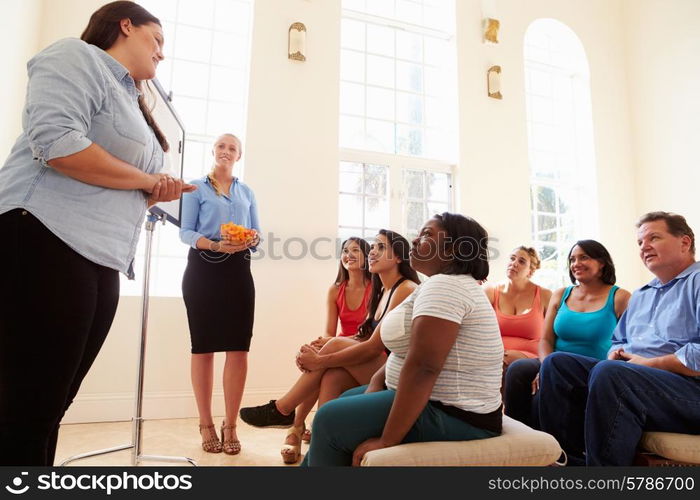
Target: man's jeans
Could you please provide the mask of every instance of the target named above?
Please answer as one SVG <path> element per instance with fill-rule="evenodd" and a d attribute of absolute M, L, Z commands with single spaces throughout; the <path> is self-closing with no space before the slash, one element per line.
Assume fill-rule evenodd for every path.
<path fill-rule="evenodd" d="M 555 437 L 574 463 L 582 459 L 585 451 L 586 465 L 631 465 L 643 432 L 658 431 L 692 434 L 700 434 L 700 378 L 683 376 L 670 372 L 621 361 L 600 360 L 570 353 L 556 352 L 545 358 L 540 371 L 540 428 Z"/>

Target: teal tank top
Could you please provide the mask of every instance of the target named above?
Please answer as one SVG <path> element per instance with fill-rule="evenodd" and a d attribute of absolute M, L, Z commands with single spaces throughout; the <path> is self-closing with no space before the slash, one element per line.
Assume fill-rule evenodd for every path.
<path fill-rule="evenodd" d="M 563 294 L 553 326 L 555 337 L 554 351 L 560 351 L 578 354 L 598 359 L 605 359 L 612 342 L 612 335 L 618 321 L 614 307 L 614 294 L 619 287 L 613 286 L 610 291 L 604 307 L 596 311 L 588 312 L 578 312 L 570 310 L 567 305 L 566 301 L 574 287 L 569 285 Z"/>

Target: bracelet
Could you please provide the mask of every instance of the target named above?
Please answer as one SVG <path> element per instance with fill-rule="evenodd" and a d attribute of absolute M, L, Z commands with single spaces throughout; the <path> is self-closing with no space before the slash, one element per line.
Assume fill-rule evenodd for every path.
<path fill-rule="evenodd" d="M 213 252 L 219 252 L 221 249 L 221 243 L 216 241 L 212 241 L 209 246 L 209 250 Z M 218 246 L 216 250 L 213 249 L 214 244 L 218 244 Z"/>

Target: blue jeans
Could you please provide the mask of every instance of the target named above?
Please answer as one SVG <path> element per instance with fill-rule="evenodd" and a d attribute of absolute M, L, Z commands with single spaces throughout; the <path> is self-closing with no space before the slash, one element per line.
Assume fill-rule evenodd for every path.
<path fill-rule="evenodd" d="M 658 431 L 693 434 L 700 434 L 700 379 L 622 361 L 600 360 L 570 353 L 556 352 L 544 359 L 540 373 L 540 421 L 542 430 L 553 435 L 574 462 L 585 458 L 586 465 L 631 465 L 643 432 Z"/>
<path fill-rule="evenodd" d="M 355 448 L 367 439 L 381 436 L 395 397 L 395 391 L 387 390 L 365 394 L 366 385 L 348 390 L 340 397 L 325 404 L 317 412 L 313 422 L 313 434 L 309 450 L 301 466 L 348 466 L 352 464 L 352 458 Z M 496 433 L 478 428 L 448 414 L 428 403 L 402 442 L 449 441 L 480 439 L 494 437 Z"/>

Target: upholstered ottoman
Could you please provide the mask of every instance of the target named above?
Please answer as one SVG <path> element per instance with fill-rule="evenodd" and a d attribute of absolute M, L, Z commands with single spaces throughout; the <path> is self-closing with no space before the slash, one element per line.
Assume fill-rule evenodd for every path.
<path fill-rule="evenodd" d="M 638 448 L 638 454 L 635 460 L 636 465 L 700 465 L 700 435 L 694 435 L 663 432 L 647 432 L 642 435 L 642 439 Z"/>
<path fill-rule="evenodd" d="M 497 437 L 473 441 L 429 442 L 404 444 L 367 453 L 362 462 L 362 466 L 545 466 L 553 464 L 560 456 L 562 452 L 558 443 L 554 437 L 546 433 L 534 430 L 522 423 L 505 416 L 503 416 L 503 433 Z"/>

